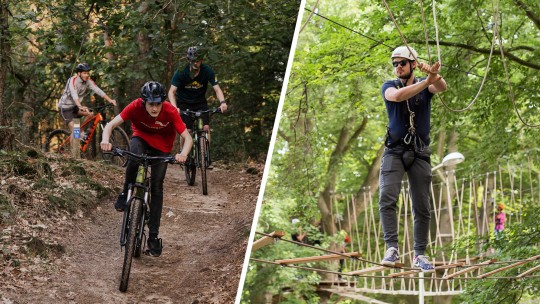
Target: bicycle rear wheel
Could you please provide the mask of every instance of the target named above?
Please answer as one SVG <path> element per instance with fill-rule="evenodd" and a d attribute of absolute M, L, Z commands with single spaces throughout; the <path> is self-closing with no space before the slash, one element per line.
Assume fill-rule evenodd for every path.
<path fill-rule="evenodd" d="M 186 181 L 189 186 L 193 186 L 195 182 L 196 170 L 197 169 L 196 160 L 191 154 L 188 158 L 188 159 L 184 165 L 184 169 L 186 178 Z"/>
<path fill-rule="evenodd" d="M 126 244 L 122 271 L 120 284 L 119 289 L 121 292 L 125 292 L 127 290 L 131 267 L 132 259 L 135 251 L 137 234 L 139 230 L 140 221 L 142 210 L 142 201 L 136 197 L 131 203 L 129 214 L 128 225 L 129 232 L 128 230 L 127 240 Z"/>
<path fill-rule="evenodd" d="M 119 127 L 114 129 L 113 130 L 109 142 L 115 147 L 125 150 L 130 150 L 130 143 L 129 138 L 125 131 Z M 124 166 L 128 160 L 124 157 L 118 156 L 114 156 L 111 154 L 106 154 L 102 153 L 102 158 L 106 161 L 113 164 L 120 166 Z"/>
<path fill-rule="evenodd" d="M 69 140 L 66 139 L 71 135 L 68 131 L 60 129 L 52 131 L 48 136 L 45 145 L 45 152 L 51 152 L 69 155 L 71 154 L 71 144 Z"/>
<path fill-rule="evenodd" d="M 208 165 L 207 160 L 207 148 L 208 146 L 206 137 L 201 136 L 198 141 L 199 151 L 199 159 L 201 175 L 201 180 L 203 196 L 208 194 L 207 186 L 207 182 L 206 169 Z"/>

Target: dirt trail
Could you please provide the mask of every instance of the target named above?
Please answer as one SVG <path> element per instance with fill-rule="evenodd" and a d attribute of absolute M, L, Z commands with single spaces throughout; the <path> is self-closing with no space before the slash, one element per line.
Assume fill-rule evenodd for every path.
<path fill-rule="evenodd" d="M 118 291 L 123 254 L 119 245 L 119 230 L 121 214 L 113 210 L 111 201 L 104 202 L 89 215 L 80 220 L 77 225 L 65 232 L 62 238 L 67 252 L 44 274 L 37 274 L 30 287 L 6 293 L 0 297 L 0 302 L 27 303 L 230 303 L 234 302 L 262 174 L 252 175 L 238 169 L 215 169 L 208 173 L 208 196 L 202 196 L 199 175 L 194 186 L 187 186 L 184 175 L 179 166 L 169 166 L 165 183 L 165 193 L 160 235 L 163 240 L 163 254 L 157 258 L 144 255 L 133 261 L 128 291 L 124 294 Z"/>

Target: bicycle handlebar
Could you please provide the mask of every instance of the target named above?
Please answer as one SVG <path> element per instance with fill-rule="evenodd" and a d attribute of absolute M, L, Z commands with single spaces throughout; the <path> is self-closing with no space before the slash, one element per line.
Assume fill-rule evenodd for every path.
<path fill-rule="evenodd" d="M 221 108 L 211 108 L 213 109 L 203 110 L 199 110 L 195 111 L 189 110 L 190 109 L 180 111 L 181 113 L 181 114 L 193 117 L 198 117 L 202 116 L 202 114 L 208 113 L 212 114 L 217 113 L 222 113 L 221 110 Z"/>
<path fill-rule="evenodd" d="M 158 160 L 167 163 L 176 163 L 176 161 L 174 157 L 169 155 L 170 156 L 149 156 L 145 154 L 143 155 L 136 154 L 129 151 L 125 150 L 115 147 L 113 147 L 110 152 L 103 152 L 106 154 L 111 154 L 115 156 L 123 156 L 128 157 L 128 158 L 139 162 L 140 163 L 150 160 Z"/>

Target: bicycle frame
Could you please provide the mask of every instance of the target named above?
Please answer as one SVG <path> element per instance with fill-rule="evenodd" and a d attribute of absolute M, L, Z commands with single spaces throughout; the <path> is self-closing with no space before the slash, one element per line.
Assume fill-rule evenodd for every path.
<path fill-rule="evenodd" d="M 90 142 L 96 132 L 96 130 L 100 122 L 104 120 L 103 116 L 98 112 L 92 119 L 88 120 L 82 124 L 81 129 L 82 129 L 91 123 L 93 123 L 89 130 L 88 137 L 88 138 L 85 143 L 81 146 L 80 150 L 85 153 L 88 148 Z M 70 144 L 71 139 L 71 135 L 69 135 L 59 146 L 60 148 Z"/>
<path fill-rule="evenodd" d="M 199 140 L 204 140 L 207 153 L 206 155 L 209 160 L 210 158 L 209 153 L 210 153 L 209 149 L 208 140 L 208 132 L 203 129 L 203 121 L 201 116 L 196 117 L 196 123 L 194 123 L 193 137 L 194 148 L 191 152 L 194 160 L 195 158 L 198 169 L 202 167 L 202 161 L 208 161 L 200 159 L 200 151 Z"/>
<path fill-rule="evenodd" d="M 210 109 L 210 110 L 196 111 L 186 110 L 181 112 L 182 115 L 186 115 L 192 118 L 194 122 L 193 130 L 191 135 L 193 139 L 194 147 L 191 151 L 188 162 L 184 167 L 187 184 L 191 186 L 194 186 L 197 167 L 200 171 L 203 196 L 208 194 L 206 171 L 210 164 L 210 162 L 209 133 L 204 130 L 204 125 L 202 115 L 206 113 L 212 114 L 221 112 L 219 108 Z"/>
<path fill-rule="evenodd" d="M 150 177 L 148 175 L 149 167 L 154 164 L 153 161 L 160 161 L 168 163 L 174 163 L 175 159 L 171 156 L 149 156 L 145 154 L 141 155 L 135 154 L 129 151 L 113 147 L 111 154 L 118 156 L 125 156 L 139 164 L 137 175 L 135 183 L 130 184 L 128 190 L 126 206 L 124 206 L 124 211 L 120 237 L 120 243 L 121 247 L 125 247 L 123 264 L 119 290 L 123 292 L 127 290 L 131 269 L 132 259 L 140 256 L 144 243 L 145 236 L 144 229 L 149 216 L 150 192 Z"/>
<path fill-rule="evenodd" d="M 139 227 L 139 231 L 137 234 L 137 242 L 141 242 L 144 229 L 144 223 L 146 216 L 146 214 L 149 209 L 149 178 L 147 178 L 148 168 L 147 163 L 139 166 L 136 180 L 135 184 L 130 184 L 128 189 L 127 198 L 128 198 L 124 213 L 120 239 L 120 245 L 123 247 L 126 243 L 126 236 L 125 231 L 127 227 L 129 219 L 128 216 L 130 212 L 131 202 L 135 199 L 139 199 L 143 201 L 143 210 Z"/>

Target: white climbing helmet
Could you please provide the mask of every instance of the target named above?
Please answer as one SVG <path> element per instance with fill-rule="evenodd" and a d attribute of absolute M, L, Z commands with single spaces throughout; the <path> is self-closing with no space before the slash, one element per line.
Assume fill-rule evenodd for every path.
<path fill-rule="evenodd" d="M 391 58 L 402 57 L 400 58 L 405 58 L 411 60 L 417 60 L 414 58 L 418 58 L 417 52 L 411 47 L 403 46 L 398 46 L 392 53 Z M 409 48 L 410 48 L 411 51 L 409 51 Z"/>

